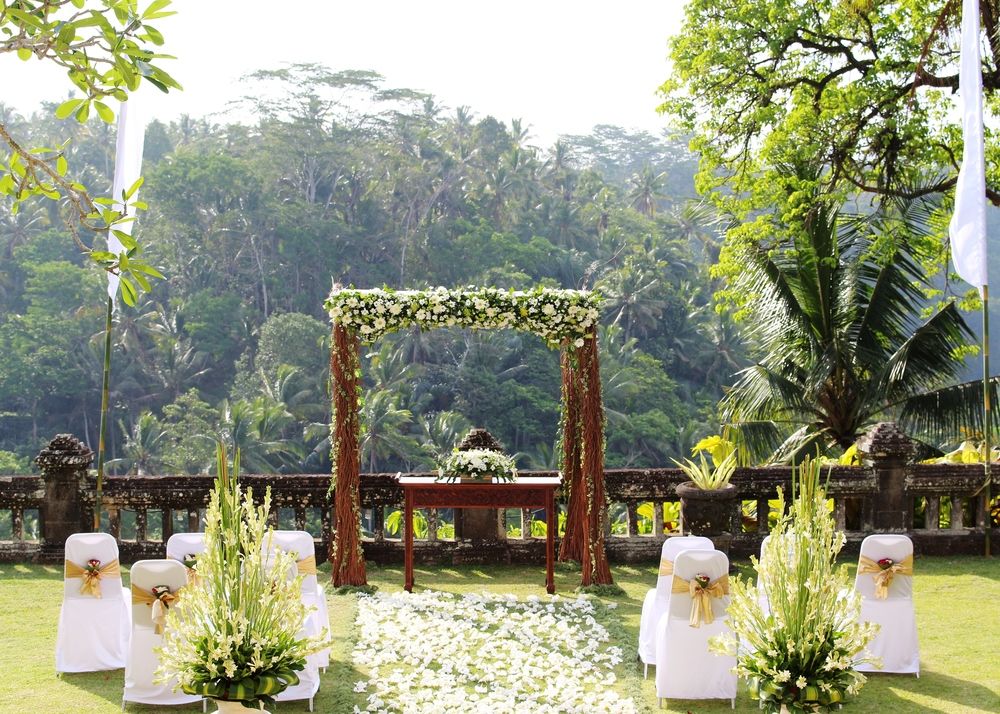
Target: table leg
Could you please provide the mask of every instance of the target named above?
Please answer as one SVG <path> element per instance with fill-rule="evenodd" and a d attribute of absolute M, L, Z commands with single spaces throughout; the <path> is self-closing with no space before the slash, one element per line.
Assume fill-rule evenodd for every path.
<path fill-rule="evenodd" d="M 406 491 L 405 496 L 404 517 L 403 521 L 404 535 L 404 589 L 408 592 L 412 592 L 413 584 L 413 500 L 411 492 Z"/>
<path fill-rule="evenodd" d="M 547 491 L 546 504 L 546 519 L 547 523 L 546 534 L 546 589 L 549 594 L 555 594 L 554 573 L 554 542 L 555 534 L 558 528 L 558 513 L 555 508 L 554 495 L 554 488 Z"/>

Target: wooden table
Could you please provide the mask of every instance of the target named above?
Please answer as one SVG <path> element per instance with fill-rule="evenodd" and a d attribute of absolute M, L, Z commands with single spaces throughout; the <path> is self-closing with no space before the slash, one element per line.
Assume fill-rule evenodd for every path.
<path fill-rule="evenodd" d="M 561 477 L 527 478 L 510 483 L 475 482 L 453 483 L 438 482 L 432 477 L 400 477 L 399 482 L 404 491 L 405 501 L 404 514 L 405 574 L 404 589 L 412 593 L 413 583 L 413 511 L 417 508 L 544 508 L 546 512 L 546 589 L 549 594 L 555 593 L 554 576 L 554 538 L 558 525 L 558 519 L 554 498 L 555 491 L 561 483 Z M 522 524 L 522 528 L 530 528 L 530 524 Z"/>

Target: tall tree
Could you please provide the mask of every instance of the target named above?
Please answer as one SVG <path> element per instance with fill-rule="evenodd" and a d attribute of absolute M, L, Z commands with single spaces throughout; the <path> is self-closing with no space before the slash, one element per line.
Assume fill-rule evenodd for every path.
<path fill-rule="evenodd" d="M 746 302 L 748 332 L 756 363 L 742 371 L 736 384 L 721 402 L 724 424 L 732 428 L 753 455 L 766 456 L 784 440 L 779 456 L 791 458 L 819 447 L 847 448 L 876 420 L 916 408 L 914 399 L 954 381 L 962 366 L 960 357 L 972 336 L 955 304 L 951 302 L 924 321 L 919 315 L 925 303 L 920 288 L 924 277 L 906 240 L 896 248 L 884 236 L 915 230 L 889 209 L 868 216 L 848 217 L 833 206 L 814 200 L 800 235 L 776 246 L 746 246 L 740 253 L 745 269 L 736 280 L 751 297 Z M 954 437 L 943 430 L 950 424 L 942 409 L 934 416 L 925 400 L 922 412 L 935 438 Z"/>
<path fill-rule="evenodd" d="M 740 2 L 709 0 L 693 0 L 686 5 L 683 31 L 671 40 L 672 78 L 662 86 L 662 111 L 670 114 L 695 135 L 694 145 L 702 156 L 701 186 L 708 189 L 725 184 L 766 201 L 767 174 L 796 157 L 810 156 L 830 167 L 823 180 L 825 186 L 886 196 L 911 197 L 944 192 L 954 187 L 961 140 L 951 108 L 958 85 L 958 37 L 948 30 L 959 23 L 960 2 L 928 3 L 915 0 L 888 0 L 884 2 L 843 2 L 839 0 L 785 0 Z M 989 45 L 983 61 L 983 87 L 989 97 L 1000 88 L 1000 4 L 995 0 L 981 0 L 983 30 Z M 989 198 L 1000 205 L 1000 175 L 993 169 L 987 177 Z"/>

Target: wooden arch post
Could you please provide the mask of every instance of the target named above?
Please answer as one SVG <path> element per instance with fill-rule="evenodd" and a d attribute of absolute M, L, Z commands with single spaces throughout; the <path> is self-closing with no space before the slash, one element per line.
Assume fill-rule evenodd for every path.
<path fill-rule="evenodd" d="M 331 357 L 333 424 L 331 436 L 335 474 L 334 489 L 334 521 L 336 532 L 330 559 L 334 587 L 367 585 L 365 562 L 361 543 L 360 466 L 359 438 L 360 434 L 360 362 L 359 357 L 360 341 L 358 335 L 336 322 L 333 327 Z"/>
<path fill-rule="evenodd" d="M 604 482 L 604 412 L 602 402 L 597 336 L 593 333 L 584 338 L 582 346 L 565 346 L 562 355 L 564 412 L 563 437 L 563 467 L 568 493 L 566 532 L 560 548 L 560 560 L 575 560 L 581 563 L 582 586 L 611 584 L 613 580 L 605 549 L 605 534 L 608 515 Z"/>

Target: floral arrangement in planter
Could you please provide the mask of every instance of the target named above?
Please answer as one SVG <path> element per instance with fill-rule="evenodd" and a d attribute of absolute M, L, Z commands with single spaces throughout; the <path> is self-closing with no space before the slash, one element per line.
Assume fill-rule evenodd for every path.
<path fill-rule="evenodd" d="M 792 476 L 793 501 L 788 514 L 777 522 L 760 561 L 754 560 L 758 584 L 737 577 L 731 584 L 731 601 L 728 611 L 731 634 L 712 640 L 712 649 L 737 657 L 737 673 L 749 681 L 751 694 L 765 711 L 828 711 L 859 691 L 867 678 L 855 670 L 855 665 L 872 660 L 864 653 L 878 626 L 859 622 L 860 596 L 854 591 L 846 566 L 836 566 L 837 557 L 847 538 L 837 530 L 832 516 L 826 508 L 826 491 L 820 484 L 820 464 L 807 458 Z M 783 511 L 785 498 L 779 490 L 779 499 Z M 767 613 L 759 595 L 766 595 Z"/>
<path fill-rule="evenodd" d="M 330 646 L 327 637 L 299 637 L 307 611 L 300 597 L 301 578 L 287 577 L 295 569 L 294 555 L 278 551 L 272 553 L 267 546 L 270 494 L 268 490 L 261 507 L 253 504 L 251 488 L 244 491 L 238 483 L 239 456 L 237 451 L 230 476 L 224 448 L 219 444 L 217 459 L 218 471 L 206 516 L 205 551 L 197 557 L 198 578 L 188 586 L 167 614 L 157 676 L 164 683 L 176 677 L 179 687 L 186 693 L 204 696 L 224 702 L 238 702 L 253 708 L 273 703 L 273 696 L 299 681 L 296 672 L 304 669 L 307 656 Z"/>
<path fill-rule="evenodd" d="M 414 324 L 427 328 L 458 326 L 486 329 L 518 328 L 538 334 L 551 345 L 557 346 L 567 339 L 582 347 L 584 338 L 593 333 L 599 320 L 601 299 L 598 294 L 588 291 L 537 288 L 529 292 L 508 291 L 495 288 L 469 288 L 465 290 L 451 290 L 441 287 L 424 290 L 359 289 L 335 287 L 324 304 L 332 320 L 357 331 L 362 341 L 371 342 L 386 334 Z"/>
<path fill-rule="evenodd" d="M 734 451 L 712 467 L 707 461 L 703 453 L 698 453 L 699 463 L 694 462 L 690 459 L 685 459 L 683 463 L 674 460 L 675 464 L 681 469 L 695 487 L 705 491 L 712 491 L 724 489 L 728 486 L 736 467 L 736 452 Z"/>
<path fill-rule="evenodd" d="M 447 482 L 462 481 L 490 481 L 494 479 L 499 482 L 514 482 L 517 477 L 517 471 L 513 459 L 509 456 L 497 451 L 485 449 L 477 449 L 463 450 L 455 449 L 442 463 L 438 472 L 438 480 Z"/>

